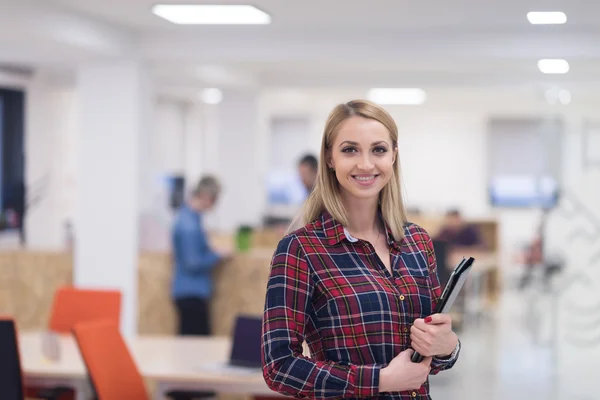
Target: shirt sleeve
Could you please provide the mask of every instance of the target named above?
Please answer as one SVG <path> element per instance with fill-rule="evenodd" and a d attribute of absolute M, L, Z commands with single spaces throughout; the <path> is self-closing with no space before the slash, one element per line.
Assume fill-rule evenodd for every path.
<path fill-rule="evenodd" d="M 179 249 L 181 258 L 183 265 L 188 271 L 197 272 L 208 270 L 213 268 L 220 260 L 219 255 L 212 251 L 208 243 L 206 235 L 201 226 L 201 221 L 187 221 L 187 219 L 180 229 L 179 240 Z"/>
<path fill-rule="evenodd" d="M 380 366 L 376 365 L 343 365 L 330 362 L 316 361 L 304 356 L 302 346 L 307 325 L 312 325 L 309 313 L 314 287 L 308 264 L 298 238 L 294 235 L 282 239 L 272 259 L 264 312 L 261 349 L 264 379 L 270 389 L 284 395 L 300 398 L 308 398 L 321 399 L 373 397 L 378 395 Z"/>
<path fill-rule="evenodd" d="M 426 249 L 429 273 L 430 280 L 431 284 L 430 289 L 431 293 L 432 309 L 434 309 L 440 299 L 442 291 L 439 280 L 437 270 L 437 263 L 434 250 L 433 243 L 429 235 L 423 230 L 422 231 L 423 238 L 426 240 Z M 449 369 L 453 367 L 457 360 L 459 355 L 461 346 L 459 341 L 457 347 L 449 358 L 443 358 L 433 357 L 431 365 L 431 375 L 435 375 L 441 371 Z"/>

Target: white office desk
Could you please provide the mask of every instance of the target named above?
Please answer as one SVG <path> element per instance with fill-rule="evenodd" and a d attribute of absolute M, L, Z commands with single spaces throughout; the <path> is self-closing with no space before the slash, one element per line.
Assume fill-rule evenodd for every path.
<path fill-rule="evenodd" d="M 219 369 L 212 370 L 205 365 L 212 363 L 224 363 L 229 357 L 230 339 L 222 337 L 192 338 L 182 337 L 140 336 L 126 341 L 143 378 L 156 384 L 155 399 L 163 399 L 163 393 L 172 389 L 181 389 L 208 390 L 223 393 L 242 393 L 254 395 L 278 396 L 267 387 L 260 372 L 248 374 L 226 373 Z M 19 344 L 24 375 L 27 384 L 58 385 L 69 385 L 75 387 L 81 395 L 77 395 L 79 399 L 87 398 L 91 390 L 87 378 L 87 372 L 73 337 L 67 335 L 59 337 L 61 358 L 55 362 L 47 361 L 42 354 L 42 332 L 26 332 L 19 335 Z"/>

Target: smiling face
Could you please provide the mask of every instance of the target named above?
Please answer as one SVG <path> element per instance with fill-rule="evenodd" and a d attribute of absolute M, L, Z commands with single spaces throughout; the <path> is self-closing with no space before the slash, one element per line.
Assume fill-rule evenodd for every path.
<path fill-rule="evenodd" d="M 386 186 L 393 175 L 394 162 L 398 151 L 394 146 L 388 130 L 383 124 L 376 120 L 353 115 L 340 124 L 328 153 L 328 167 L 334 169 L 337 180 L 340 185 L 342 197 L 347 200 L 372 200 L 377 201 L 381 190 Z"/>

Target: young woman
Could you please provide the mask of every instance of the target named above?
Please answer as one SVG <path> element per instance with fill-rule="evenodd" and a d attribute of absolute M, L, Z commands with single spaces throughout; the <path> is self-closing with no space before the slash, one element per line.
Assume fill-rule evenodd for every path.
<path fill-rule="evenodd" d="M 299 398 L 349 398 L 430 399 L 427 376 L 449 368 L 456 362 L 461 344 L 451 328 L 449 315 L 431 314 L 441 293 L 432 242 L 428 234 L 418 225 L 407 223 L 399 181 L 398 134 L 395 122 L 385 110 L 367 101 L 357 100 L 336 106 L 328 118 L 322 142 L 317 183 L 305 205 L 304 220 L 305 226 L 285 236 L 280 242 L 272 260 L 263 319 L 262 351 L 264 379 L 272 390 Z M 426 356 L 420 364 L 410 361 L 414 350 Z M 303 342 L 307 343 L 312 357 L 303 356 Z"/>

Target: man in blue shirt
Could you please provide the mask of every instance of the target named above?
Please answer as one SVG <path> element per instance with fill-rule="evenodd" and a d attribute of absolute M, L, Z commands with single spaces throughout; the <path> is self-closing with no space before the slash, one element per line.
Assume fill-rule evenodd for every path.
<path fill-rule="evenodd" d="M 226 254 L 220 254 L 211 249 L 203 225 L 203 214 L 214 206 L 220 191 L 220 185 L 217 179 L 211 176 L 205 176 L 199 182 L 188 201 L 181 207 L 176 216 L 172 233 L 172 247 L 174 263 L 172 286 L 172 294 L 179 316 L 179 335 L 210 335 L 210 298 L 212 294 L 213 286 L 212 276 L 214 267 L 224 258 Z"/>

